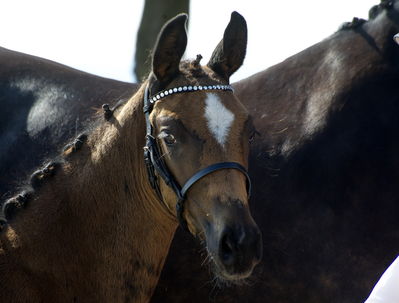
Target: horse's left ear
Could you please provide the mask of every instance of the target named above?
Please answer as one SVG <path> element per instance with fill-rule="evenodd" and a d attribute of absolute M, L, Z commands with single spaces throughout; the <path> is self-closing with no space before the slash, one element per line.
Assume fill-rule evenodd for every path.
<path fill-rule="evenodd" d="M 247 25 L 245 19 L 238 13 L 234 11 L 231 15 L 230 21 L 224 33 L 223 39 L 220 42 L 215 49 L 207 65 L 214 71 L 227 80 L 242 64 L 245 58 L 247 42 Z"/>
<path fill-rule="evenodd" d="M 166 23 L 161 30 L 154 48 L 152 66 L 152 70 L 157 79 L 161 82 L 168 82 L 178 73 L 180 61 L 185 51 L 187 43 L 186 23 L 188 16 L 185 14 L 180 14 L 175 17 Z"/>

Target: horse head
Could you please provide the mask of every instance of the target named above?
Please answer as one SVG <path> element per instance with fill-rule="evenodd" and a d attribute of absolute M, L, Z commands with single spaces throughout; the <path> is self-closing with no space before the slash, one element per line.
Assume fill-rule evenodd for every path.
<path fill-rule="evenodd" d="M 223 38 L 214 51 L 207 65 L 200 66 L 200 55 L 194 61 L 181 61 L 187 42 L 185 24 L 188 16 L 181 14 L 167 23 L 160 32 L 153 54 L 152 70 L 147 83 L 144 108 L 147 118 L 147 144 L 145 150 L 150 179 L 161 201 L 172 214 L 177 208 L 177 217 L 182 225 L 194 235 L 204 241 L 217 276 L 226 280 L 238 280 L 248 277 L 261 257 L 261 234 L 249 211 L 248 200 L 250 189 L 250 181 L 246 171 L 248 161 L 249 139 L 254 131 L 249 114 L 234 94 L 229 84 L 229 77 L 241 66 L 246 52 L 247 32 L 246 23 L 243 17 L 234 11 Z"/>

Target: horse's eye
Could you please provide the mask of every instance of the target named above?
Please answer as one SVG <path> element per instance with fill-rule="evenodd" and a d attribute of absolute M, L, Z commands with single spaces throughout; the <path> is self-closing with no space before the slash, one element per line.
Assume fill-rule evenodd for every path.
<path fill-rule="evenodd" d="M 167 145 L 172 145 L 176 143 L 176 139 L 175 138 L 172 134 L 168 133 L 167 133 L 162 136 L 162 137 L 164 141 Z"/>

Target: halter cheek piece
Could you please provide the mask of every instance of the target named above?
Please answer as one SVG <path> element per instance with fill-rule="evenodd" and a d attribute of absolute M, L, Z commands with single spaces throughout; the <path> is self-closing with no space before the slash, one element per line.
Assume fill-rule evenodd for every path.
<path fill-rule="evenodd" d="M 149 117 L 155 103 L 159 100 L 170 95 L 177 93 L 182 93 L 206 90 L 212 90 L 233 91 L 232 87 L 228 85 L 196 86 L 184 86 L 167 89 L 149 98 L 149 89 L 147 84 L 144 94 L 144 111 L 146 122 L 146 144 L 144 148 L 144 159 L 148 174 L 149 182 L 166 209 L 170 211 L 163 199 L 155 171 L 175 193 L 178 199 L 176 205 L 176 215 L 180 225 L 183 229 L 188 230 L 186 221 L 183 216 L 184 208 L 184 203 L 188 190 L 200 179 L 218 170 L 225 169 L 236 169 L 240 171 L 246 176 L 247 184 L 247 192 L 249 198 L 251 191 L 251 182 L 248 174 L 245 168 L 240 164 L 236 162 L 221 162 L 213 164 L 200 170 L 187 180 L 183 186 L 180 186 L 167 167 L 161 156 L 156 140 L 153 134 L 153 130 Z"/>

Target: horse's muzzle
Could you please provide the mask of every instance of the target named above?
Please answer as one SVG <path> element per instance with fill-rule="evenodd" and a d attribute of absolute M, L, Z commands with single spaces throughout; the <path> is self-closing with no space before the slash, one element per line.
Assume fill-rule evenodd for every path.
<path fill-rule="evenodd" d="M 215 215 L 210 223 L 206 225 L 205 232 L 208 251 L 211 256 L 214 263 L 215 274 L 220 278 L 230 281 L 236 281 L 244 279 L 250 276 L 255 266 L 260 262 L 262 255 L 262 237 L 259 229 L 252 217 L 248 208 L 239 200 L 230 199 L 228 202 L 220 203 L 218 208 L 214 210 Z"/>
<path fill-rule="evenodd" d="M 262 237 L 259 229 L 254 223 L 249 226 L 226 226 L 223 230 L 219 239 L 218 252 L 218 259 L 221 266 L 219 274 L 224 278 L 234 280 L 247 278 L 251 274 L 254 267 L 259 263 L 262 256 Z"/>

